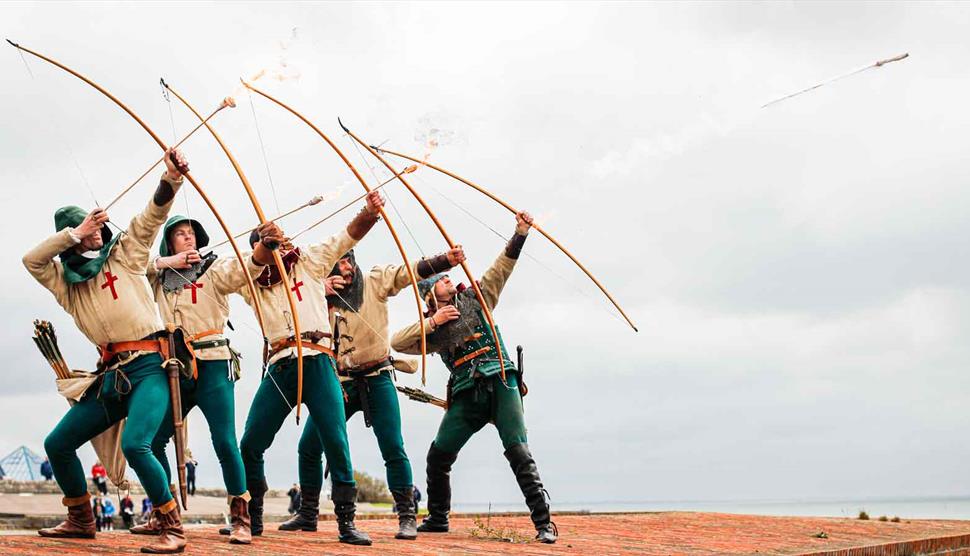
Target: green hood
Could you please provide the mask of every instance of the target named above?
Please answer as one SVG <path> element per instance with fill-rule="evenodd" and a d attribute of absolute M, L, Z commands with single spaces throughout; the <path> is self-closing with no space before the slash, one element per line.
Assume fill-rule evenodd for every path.
<path fill-rule="evenodd" d="M 159 249 L 160 256 L 165 257 L 172 254 L 169 243 L 169 233 L 174 226 L 184 222 L 190 222 L 193 228 L 196 236 L 196 249 L 201 249 L 209 244 L 209 238 L 201 224 L 197 221 L 181 215 L 173 215 L 166 223 L 162 232 L 162 237 Z"/>
<path fill-rule="evenodd" d="M 70 284 L 80 283 L 88 280 L 99 273 L 115 244 L 120 237 L 114 237 L 106 223 L 101 230 L 104 245 L 100 250 L 98 256 L 94 258 L 85 257 L 72 248 L 66 250 L 59 255 L 63 264 L 65 280 Z M 58 233 L 68 227 L 75 228 L 81 224 L 89 213 L 78 206 L 66 206 L 57 210 L 54 216 L 55 228 Z"/>

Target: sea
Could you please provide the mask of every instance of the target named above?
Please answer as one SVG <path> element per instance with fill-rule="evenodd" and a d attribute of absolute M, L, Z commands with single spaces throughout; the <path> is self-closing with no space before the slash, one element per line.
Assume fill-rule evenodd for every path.
<path fill-rule="evenodd" d="M 644 501 L 586 502 L 552 501 L 553 511 L 600 512 L 617 512 L 686 511 L 782 516 L 856 517 L 864 510 L 873 520 L 883 516 L 904 519 L 943 519 L 970 520 L 970 496 L 936 497 L 897 497 L 839 500 L 835 499 L 769 500 L 722 500 Z M 475 512 L 479 513 L 496 512 L 525 511 L 524 503 L 520 501 L 504 503 L 474 503 L 454 504 L 453 510 L 457 512 Z"/>

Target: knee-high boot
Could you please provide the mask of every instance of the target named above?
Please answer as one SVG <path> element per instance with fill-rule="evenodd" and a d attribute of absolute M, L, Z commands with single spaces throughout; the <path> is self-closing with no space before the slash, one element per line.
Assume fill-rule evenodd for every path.
<path fill-rule="evenodd" d="M 535 461 L 529 450 L 528 445 L 523 442 L 506 449 L 505 456 L 508 460 L 529 508 L 532 520 L 537 531 L 536 539 L 541 542 L 550 544 L 556 542 L 558 535 L 555 525 L 551 520 L 550 508 L 547 499 L 548 494 L 543 487 Z"/>
<path fill-rule="evenodd" d="M 428 515 L 417 529 L 420 532 L 430 532 L 434 533 L 449 532 L 449 517 L 451 502 L 450 474 L 452 466 L 457 458 L 457 454 L 445 452 L 439 449 L 432 443 L 427 456 L 427 473 Z"/>

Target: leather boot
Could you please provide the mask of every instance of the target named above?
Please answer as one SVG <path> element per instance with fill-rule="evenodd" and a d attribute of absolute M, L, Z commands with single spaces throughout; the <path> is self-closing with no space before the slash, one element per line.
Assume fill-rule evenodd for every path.
<path fill-rule="evenodd" d="M 96 535 L 96 526 L 89 493 L 85 493 L 82 497 L 71 498 L 63 497 L 62 502 L 67 508 L 68 514 L 67 519 L 55 527 L 38 530 L 38 534 L 43 537 L 62 538 L 86 538 L 93 539 Z"/>
<path fill-rule="evenodd" d="M 529 450 L 528 445 L 524 443 L 519 443 L 505 450 L 505 456 L 509 462 L 530 511 L 531 518 L 537 531 L 536 541 L 549 544 L 555 543 L 558 537 L 558 531 L 551 519 L 550 509 L 547 499 L 548 494 L 543 487 L 535 461 Z"/>
<path fill-rule="evenodd" d="M 141 553 L 164 554 L 180 553 L 184 551 L 186 544 L 186 539 L 180 516 L 178 504 L 174 499 L 159 508 L 157 519 L 160 531 L 155 541 L 141 548 Z"/>
<path fill-rule="evenodd" d="M 262 536 L 263 530 L 263 507 L 264 497 L 269 488 L 265 478 L 258 482 L 247 487 L 251 497 L 248 503 L 248 508 L 251 525 L 251 536 L 255 537 Z"/>
<path fill-rule="evenodd" d="M 364 533 L 356 529 L 354 523 L 356 504 L 357 490 L 355 486 L 336 484 L 332 486 L 332 500 L 338 525 L 339 542 L 348 544 L 368 546 L 372 544 L 371 539 Z"/>
<path fill-rule="evenodd" d="M 396 539 L 405 540 L 415 540 L 417 536 L 416 511 L 413 492 L 414 493 L 413 487 L 407 487 L 406 489 L 398 491 L 392 491 L 392 495 L 395 503 L 395 509 L 398 515 L 399 523 L 399 530 L 395 536 Z"/>
<path fill-rule="evenodd" d="M 230 511 L 231 529 L 229 542 L 232 544 L 251 544 L 252 539 L 251 528 L 251 522 L 248 510 L 248 502 L 244 493 L 244 496 L 232 496 L 230 502 Z"/>
<path fill-rule="evenodd" d="M 139 525 L 135 525 L 129 528 L 129 532 L 132 534 L 141 535 L 157 535 L 160 530 L 157 521 L 157 510 L 153 509 L 149 516 L 148 520 L 143 524 Z"/>
<path fill-rule="evenodd" d="M 134 526 L 129 528 L 130 533 L 138 535 L 157 535 L 160 531 L 157 521 L 157 510 L 153 509 L 149 516 L 148 520 L 143 524 Z M 170 484 L 169 489 L 173 499 L 177 499 L 175 484 Z"/>
<path fill-rule="evenodd" d="M 449 531 L 449 518 L 451 499 L 450 474 L 452 466 L 457 458 L 457 454 L 450 453 L 440 450 L 432 443 L 427 456 L 427 475 L 428 515 L 417 529 L 418 532 L 444 533 Z"/>
<path fill-rule="evenodd" d="M 296 514 L 288 520 L 280 524 L 278 529 L 282 531 L 301 531 L 314 532 L 318 530 L 320 487 L 313 487 L 300 485 L 301 499 L 300 506 Z"/>

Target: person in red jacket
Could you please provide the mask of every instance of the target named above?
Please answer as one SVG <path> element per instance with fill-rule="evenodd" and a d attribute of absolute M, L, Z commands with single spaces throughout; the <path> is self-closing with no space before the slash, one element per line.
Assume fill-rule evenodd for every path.
<path fill-rule="evenodd" d="M 91 470 L 92 478 L 93 482 L 100 494 L 105 495 L 108 493 L 107 484 L 107 473 L 105 467 L 97 460 Z"/>

